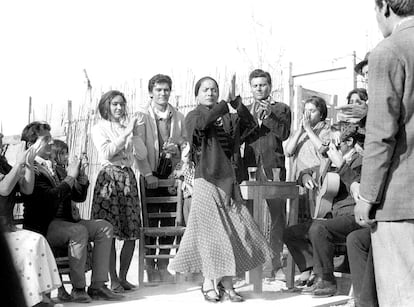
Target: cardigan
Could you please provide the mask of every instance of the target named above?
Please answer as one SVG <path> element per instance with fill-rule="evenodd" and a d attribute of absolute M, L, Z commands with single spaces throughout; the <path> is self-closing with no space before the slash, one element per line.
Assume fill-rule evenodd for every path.
<path fill-rule="evenodd" d="M 185 124 L 189 138 L 192 159 L 195 163 L 196 167 L 195 172 L 195 179 L 199 178 L 203 178 L 222 189 L 226 194 L 234 199 L 241 199 L 238 189 L 236 171 L 240 158 L 240 143 L 244 141 L 257 125 L 249 111 L 241 102 L 241 98 L 238 96 L 232 104 L 236 106 L 237 114 L 229 114 L 229 110 L 226 101 L 222 101 L 210 107 L 203 105 L 199 105 L 195 109 L 188 113 L 185 119 Z M 229 145 L 232 155 L 230 159 L 227 156 L 220 143 L 215 125 L 215 123 L 220 116 L 222 119 L 223 129 L 228 135 Z"/>

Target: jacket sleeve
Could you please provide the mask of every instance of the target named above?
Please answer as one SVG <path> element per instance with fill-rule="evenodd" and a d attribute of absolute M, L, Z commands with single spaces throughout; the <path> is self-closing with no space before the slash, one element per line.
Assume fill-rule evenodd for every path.
<path fill-rule="evenodd" d="M 276 135 L 276 137 L 282 141 L 284 141 L 288 138 L 290 134 L 291 120 L 291 112 L 289 107 L 283 103 L 279 102 L 275 104 L 271 105 L 271 112 L 269 116 L 263 120 L 263 125 L 270 129 L 270 131 Z"/>
<path fill-rule="evenodd" d="M 341 168 L 338 172 L 340 175 L 341 180 L 345 185 L 347 187 L 348 193 L 351 185 L 354 181 L 359 183 L 361 178 L 362 158 L 359 154 L 354 154 L 354 156 L 351 162 L 343 164 Z"/>
<path fill-rule="evenodd" d="M 147 115 L 142 113 L 138 114 L 139 121 L 137 122 L 135 134 L 142 140 L 144 146 L 147 148 L 146 146 L 148 145 L 147 140 L 147 135 L 146 130 L 149 124 L 147 119 Z M 147 174 L 152 174 L 152 169 L 150 163 L 149 164 L 148 150 L 146 149 L 147 154 L 144 156 L 140 156 L 142 157 L 135 156 L 136 160 L 135 158 L 136 165 L 140 173 L 144 176 L 149 175 Z"/>
<path fill-rule="evenodd" d="M 76 179 L 75 182 L 72 188 L 72 191 L 71 196 L 73 201 L 78 202 L 82 202 L 86 200 L 89 185 L 89 181 L 85 184 L 84 185 L 80 184 Z"/>
<path fill-rule="evenodd" d="M 192 111 L 186 116 L 185 121 L 186 134 L 190 140 L 192 135 L 193 137 L 195 132 L 205 130 L 212 124 L 221 116 L 229 112 L 229 110 L 226 101 L 221 101 L 213 106 L 212 108 L 204 111 L 199 107 Z"/>
<path fill-rule="evenodd" d="M 255 122 L 253 116 L 248 109 L 242 102 L 240 96 L 237 97 L 238 103 L 237 108 L 236 108 L 240 121 L 240 143 L 243 143 L 249 136 L 250 135 L 255 132 L 257 127 L 258 127 L 257 123 Z"/>
<path fill-rule="evenodd" d="M 379 45 L 371 54 L 369 58 L 370 67 L 369 94 L 369 103 L 366 127 L 366 134 L 364 154 L 361 178 L 360 193 L 363 198 L 373 203 L 379 203 L 381 200 L 385 183 L 396 145 L 396 139 L 400 124 L 402 96 L 404 92 L 404 68 L 397 55 L 393 50 L 383 45 Z"/>

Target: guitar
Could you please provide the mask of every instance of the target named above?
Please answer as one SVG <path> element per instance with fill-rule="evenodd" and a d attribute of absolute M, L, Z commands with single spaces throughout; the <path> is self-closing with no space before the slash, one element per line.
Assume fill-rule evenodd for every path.
<path fill-rule="evenodd" d="M 328 213 L 331 212 L 333 200 L 338 193 L 340 185 L 340 177 L 338 173 L 328 172 L 329 167 L 330 167 L 332 162 L 329 160 L 323 169 L 319 178 L 318 184 L 318 188 L 316 192 L 315 203 L 315 209 L 313 218 L 318 219 L 325 218 Z"/>

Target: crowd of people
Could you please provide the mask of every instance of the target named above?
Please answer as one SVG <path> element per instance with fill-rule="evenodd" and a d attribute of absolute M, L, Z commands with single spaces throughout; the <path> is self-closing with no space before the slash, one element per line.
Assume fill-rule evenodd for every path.
<path fill-rule="evenodd" d="M 366 81 L 368 89 L 356 88 L 349 92 L 346 104 L 338 108 L 338 120 L 334 125 L 327 121 L 328 109 L 323 97 L 311 96 L 305 99 L 299 127 L 291 133 L 291 111 L 289 106 L 271 98 L 272 79 L 269 73 L 260 69 L 253 70 L 249 76 L 253 102 L 246 106 L 235 93 L 233 81 L 226 99 L 219 101 L 219 86 L 214 78 L 207 76 L 197 81 L 194 91 L 197 107 L 185 116 L 168 103 L 173 83 L 168 75 L 157 74 L 148 81 L 149 111 L 128 114 L 126 95 L 114 89 L 102 95 L 98 105 L 100 119 L 92 129 L 93 143 L 97 150 L 100 167 L 94 186 L 90 219 L 81 219 L 76 203 L 85 201 L 90 183 L 85 169 L 88 165 L 87 156 L 70 157 L 67 143 L 52 138 L 50 125 L 45 122 L 32 122 L 23 129 L 21 136 L 25 148 L 18 153 L 13 167 L 0 155 L 0 216 L 2 261 L 7 277 L 2 272 L 0 280 L 8 306 L 55 306 L 49 292 L 57 288 L 59 300 L 88 303 L 94 300 L 123 300 L 125 291 L 134 291 L 137 286 L 126 279 L 141 226 L 141 202 L 137 179 L 142 176 L 149 196 L 169 195 L 171 190 L 158 186 L 159 179 L 178 177 L 184 181 L 184 214 L 186 229 L 174 258 L 147 259 L 145 265 L 148 282 L 172 281 L 173 272 L 202 274 L 201 290 L 204 300 L 215 303 L 228 298 L 232 302 L 242 302 L 245 298 L 234 289 L 234 278 L 263 264 L 265 280 L 283 277 L 281 255 L 285 243 L 302 274 L 294 286 L 303 294 L 321 298 L 337 294 L 334 260 L 336 244 L 346 244 L 354 295 L 354 306 L 411 306 L 413 287 L 411 241 L 413 228 L 411 190 L 407 186 L 414 174 L 411 169 L 413 141 L 414 0 L 375 0 L 377 22 L 385 39 L 354 68 Z M 255 168 L 257 181 L 286 181 L 285 156 L 292 159 L 291 177 L 301 188 L 301 202 L 314 204 L 310 219 L 286 228 L 286 206 L 282 199 L 266 200 L 265 213 L 270 217 L 264 229 L 259 229 L 251 214 L 251 208 L 241 196 L 240 183 L 249 179 L 248 168 Z M 54 256 L 59 249 L 68 255 L 72 289 L 70 295 L 63 287 Z M 336 187 L 327 211 L 322 210 L 322 187 L 329 182 Z M 14 226 L 13 209 L 18 201 L 24 205 L 23 229 Z M 150 219 L 150 226 L 174 226 L 174 218 Z M 174 205 L 151 206 L 152 212 L 175 211 Z M 88 256 L 92 273 L 89 286 L 85 277 Z M 175 237 L 162 237 L 158 243 L 172 246 Z M 122 241 L 122 248 L 117 256 L 116 240 Z M 144 244 L 153 245 L 156 239 L 150 238 Z M 160 253 L 170 254 L 166 247 Z"/>

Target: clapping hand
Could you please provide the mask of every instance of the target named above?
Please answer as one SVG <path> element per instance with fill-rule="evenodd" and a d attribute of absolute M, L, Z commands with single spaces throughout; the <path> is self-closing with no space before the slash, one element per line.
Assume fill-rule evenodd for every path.
<path fill-rule="evenodd" d="M 27 163 L 29 165 L 33 165 L 34 160 L 37 155 L 43 150 L 48 143 L 42 138 L 38 138 L 35 143 L 30 146 L 27 150 L 26 164 Z"/>
<path fill-rule="evenodd" d="M 257 109 L 260 116 L 259 116 L 261 120 L 265 119 L 266 118 L 271 114 L 271 110 L 270 103 L 268 100 L 260 100 L 259 103 L 259 105 Z"/>
<path fill-rule="evenodd" d="M 131 118 L 125 129 L 125 137 L 127 137 L 133 132 L 137 121 L 137 117 L 135 116 Z"/>
<path fill-rule="evenodd" d="M 85 152 L 81 154 L 80 161 L 80 167 L 81 169 L 80 168 L 81 173 L 85 174 L 86 169 L 89 165 L 89 162 L 87 154 Z"/>
<path fill-rule="evenodd" d="M 69 164 L 67 168 L 67 175 L 76 179 L 79 175 L 80 169 L 80 165 L 81 161 L 76 156 Z"/>
<path fill-rule="evenodd" d="M 179 155 L 178 154 L 179 152 L 177 144 L 176 144 L 170 140 L 167 140 L 163 145 L 163 151 L 172 155 L 173 156 Z"/>
<path fill-rule="evenodd" d="M 302 118 L 302 128 L 306 131 L 310 130 L 311 128 L 311 115 L 309 111 L 305 111 Z"/>

